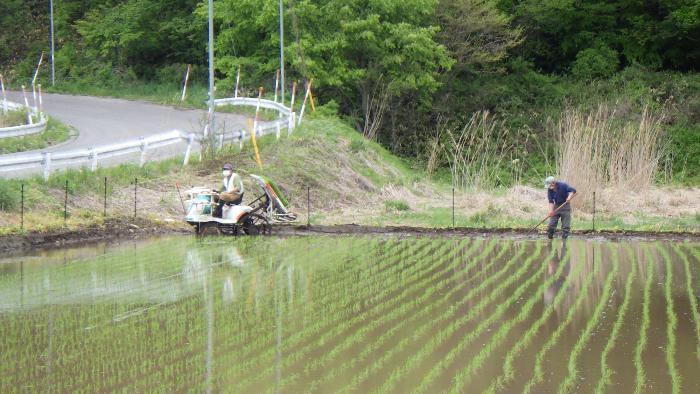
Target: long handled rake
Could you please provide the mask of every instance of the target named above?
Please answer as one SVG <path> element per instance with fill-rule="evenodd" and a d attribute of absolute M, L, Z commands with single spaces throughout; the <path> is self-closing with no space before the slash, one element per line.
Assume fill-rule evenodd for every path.
<path fill-rule="evenodd" d="M 533 231 L 537 229 L 537 227 L 538 227 L 548 219 L 553 216 L 563 207 L 569 203 L 572 199 L 576 197 L 577 193 L 574 193 L 570 199 L 564 203 L 559 206 L 552 214 L 546 217 L 530 230 Z"/>

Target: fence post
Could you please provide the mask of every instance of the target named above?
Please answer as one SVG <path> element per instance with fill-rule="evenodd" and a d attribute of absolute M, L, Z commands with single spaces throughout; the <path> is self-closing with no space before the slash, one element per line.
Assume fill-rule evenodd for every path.
<path fill-rule="evenodd" d="M 43 164 L 44 168 L 43 173 L 44 180 L 46 181 L 49 179 L 51 168 L 51 153 L 49 152 L 44 152 L 42 153 L 43 159 Z"/>
<path fill-rule="evenodd" d="M 453 231 L 455 228 L 455 189 L 453 185 L 452 187 L 452 225 Z"/>
<path fill-rule="evenodd" d="M 94 148 L 90 148 L 90 153 L 91 167 L 91 171 L 95 171 L 97 167 L 97 153 L 95 149 Z"/>
<path fill-rule="evenodd" d="M 307 227 L 310 227 L 310 188 L 311 187 L 307 186 Z"/>
<path fill-rule="evenodd" d="M 593 195 L 593 210 L 592 229 L 594 233 L 595 231 L 595 223 L 596 205 L 596 193 L 594 190 Z"/>
<path fill-rule="evenodd" d="M 107 203 L 107 177 L 104 177 L 104 198 L 103 213 L 103 217 L 105 217 L 106 219 Z"/>
<path fill-rule="evenodd" d="M 224 132 L 226 131 L 222 131 L 222 134 L 220 136 L 220 150 L 223 150 L 224 146 Z"/>
<path fill-rule="evenodd" d="M 66 180 L 65 185 L 65 189 L 64 208 L 64 227 L 68 226 L 67 225 L 67 209 L 68 189 L 68 180 Z"/>
<path fill-rule="evenodd" d="M 24 185 L 22 182 L 21 187 L 21 230 L 25 229 L 24 228 Z"/>
<path fill-rule="evenodd" d="M 242 130 L 240 131 L 239 132 L 239 151 L 242 151 L 244 146 L 243 139 L 244 131 Z"/>
<path fill-rule="evenodd" d="M 195 134 L 191 133 L 188 136 L 188 143 L 185 154 L 183 162 L 183 165 L 188 165 L 191 153 L 192 147 L 194 140 L 194 135 Z"/>
<path fill-rule="evenodd" d="M 137 194 L 138 182 L 138 178 L 135 178 L 134 185 L 134 218 L 136 218 L 137 212 Z"/>
<path fill-rule="evenodd" d="M 139 168 L 144 166 L 146 158 L 146 152 L 148 148 L 148 143 L 146 139 L 142 137 L 140 138 L 141 142 L 141 148 L 140 146 L 141 152 Z"/>
<path fill-rule="evenodd" d="M 278 140 L 280 139 L 281 127 L 279 120 L 277 123 L 276 121 L 276 139 Z"/>

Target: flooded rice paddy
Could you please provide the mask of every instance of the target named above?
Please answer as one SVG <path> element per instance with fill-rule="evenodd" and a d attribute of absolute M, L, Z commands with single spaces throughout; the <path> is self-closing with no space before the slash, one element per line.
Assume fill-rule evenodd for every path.
<path fill-rule="evenodd" d="M 181 237 L 115 246 L 71 249 L 0 260 L 0 392 L 288 392 L 417 392 L 528 392 L 532 393 L 579 392 L 700 392 L 700 244 L 685 242 L 536 241 L 470 238 L 380 237 L 217 238 L 202 241 Z"/>

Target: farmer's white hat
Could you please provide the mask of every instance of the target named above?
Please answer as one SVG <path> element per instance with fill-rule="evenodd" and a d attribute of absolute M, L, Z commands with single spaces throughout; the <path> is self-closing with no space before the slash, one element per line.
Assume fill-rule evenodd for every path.
<path fill-rule="evenodd" d="M 545 179 L 545 188 L 549 188 L 551 184 L 555 182 L 555 178 L 552 176 L 550 176 Z"/>

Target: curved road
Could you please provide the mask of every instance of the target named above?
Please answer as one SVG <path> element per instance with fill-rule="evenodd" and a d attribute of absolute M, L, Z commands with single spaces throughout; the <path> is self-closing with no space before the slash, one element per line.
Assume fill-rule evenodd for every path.
<path fill-rule="evenodd" d="M 42 149 L 42 151 L 66 151 L 120 142 L 176 129 L 187 132 L 201 131 L 206 121 L 206 111 L 202 110 L 182 109 L 145 102 L 110 98 L 56 94 L 43 94 L 43 110 L 51 116 L 76 129 L 78 133 L 77 138 L 50 148 Z M 215 120 L 217 132 L 246 129 L 245 117 L 237 114 L 217 113 Z M 25 103 L 21 92 L 7 92 L 8 100 L 18 103 Z M 0 156 L 0 157 L 19 156 L 26 154 L 26 152 Z M 30 106 L 33 100 L 29 92 Z"/>

